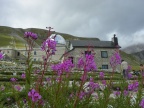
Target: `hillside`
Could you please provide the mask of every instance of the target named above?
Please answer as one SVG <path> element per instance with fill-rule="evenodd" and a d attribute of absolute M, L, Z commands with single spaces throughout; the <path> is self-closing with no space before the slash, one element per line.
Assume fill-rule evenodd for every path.
<path fill-rule="evenodd" d="M 123 51 L 129 54 L 130 54 L 142 51 L 144 50 L 144 43 L 137 43 L 139 44 L 135 44 L 127 47 L 123 49 Z"/>
<path fill-rule="evenodd" d="M 144 43 L 137 43 L 139 44 L 135 44 L 125 48 L 121 51 L 123 51 L 134 56 L 137 60 L 139 63 L 144 63 Z"/>
<path fill-rule="evenodd" d="M 131 65 L 136 66 L 134 65 L 139 65 L 139 63 L 136 57 L 131 54 L 128 54 L 123 51 L 120 50 L 120 54 L 122 58 L 123 59 L 129 63 Z"/>
<path fill-rule="evenodd" d="M 144 50 L 139 52 L 133 53 L 131 54 L 133 55 L 137 58 L 140 63 L 144 63 Z"/>
<path fill-rule="evenodd" d="M 24 32 L 29 31 L 36 33 L 38 35 L 38 39 L 36 40 L 36 44 L 41 45 L 41 44 L 43 41 L 47 36 L 48 30 L 41 29 L 35 28 L 21 29 L 23 28 L 13 28 L 4 26 L 0 26 L 0 45 L 1 47 L 12 46 L 14 40 L 15 44 L 16 42 L 16 46 L 17 48 L 22 47 L 24 47 L 26 42 L 24 38 L 23 39 Z M 68 34 L 56 32 L 54 32 L 52 33 L 58 34 L 64 37 L 66 41 L 67 40 L 72 40 L 85 39 L 100 40 L 97 38 L 87 38 L 79 37 Z"/>

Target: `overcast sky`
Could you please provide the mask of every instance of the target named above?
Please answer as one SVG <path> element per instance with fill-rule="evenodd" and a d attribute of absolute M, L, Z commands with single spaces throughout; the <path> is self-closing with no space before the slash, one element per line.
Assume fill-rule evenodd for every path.
<path fill-rule="evenodd" d="M 59 32 L 66 33 L 81 37 L 96 37 L 100 39 L 101 40 L 111 40 L 111 37 L 112 39 L 114 33 L 116 34 L 119 40 L 119 44 L 123 47 L 128 46 L 132 44 L 144 42 L 144 0 L 0 0 L 0 26 L 8 26 L 18 28 L 38 28 L 45 29 L 46 26 L 50 26 L 54 28 L 55 31 Z"/>

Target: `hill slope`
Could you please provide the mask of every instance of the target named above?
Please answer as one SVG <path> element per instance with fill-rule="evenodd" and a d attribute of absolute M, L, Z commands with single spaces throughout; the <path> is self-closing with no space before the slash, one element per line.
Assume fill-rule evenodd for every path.
<path fill-rule="evenodd" d="M 131 66 L 135 66 L 139 65 L 138 59 L 134 56 L 132 54 L 128 54 L 123 51 L 120 50 L 120 52 L 121 58 L 128 62 L 128 64 L 133 65 Z"/>
<path fill-rule="evenodd" d="M 36 41 L 37 45 L 38 43 L 40 46 L 43 41 L 47 36 L 48 31 L 43 29 L 33 28 L 24 29 L 18 28 L 13 28 L 4 26 L 0 26 L 0 46 L 3 47 L 8 46 L 12 46 L 13 42 L 12 42 L 13 40 L 16 44 L 16 47 L 23 47 L 25 46 L 25 42 L 26 42 L 24 38 L 23 39 L 24 32 L 29 31 L 36 33 L 38 35 L 38 39 Z M 100 40 L 97 38 L 88 38 L 78 37 L 68 34 L 56 32 L 54 32 L 52 33 L 58 34 L 64 37 L 66 41 L 67 40 L 72 40 L 85 39 Z"/>
<path fill-rule="evenodd" d="M 133 55 L 138 59 L 140 63 L 144 63 L 144 50 L 139 52 L 133 53 L 131 54 Z"/>
<path fill-rule="evenodd" d="M 137 43 L 139 44 L 135 44 L 130 46 L 123 49 L 123 51 L 129 54 L 130 54 L 142 51 L 144 50 L 144 43 Z"/>

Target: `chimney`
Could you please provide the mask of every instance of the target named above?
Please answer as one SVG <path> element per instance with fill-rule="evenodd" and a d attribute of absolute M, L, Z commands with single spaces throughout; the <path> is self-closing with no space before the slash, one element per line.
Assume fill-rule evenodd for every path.
<path fill-rule="evenodd" d="M 117 38 L 115 33 L 113 39 L 112 37 L 112 41 L 116 47 L 117 45 L 118 47 L 118 38 Z"/>

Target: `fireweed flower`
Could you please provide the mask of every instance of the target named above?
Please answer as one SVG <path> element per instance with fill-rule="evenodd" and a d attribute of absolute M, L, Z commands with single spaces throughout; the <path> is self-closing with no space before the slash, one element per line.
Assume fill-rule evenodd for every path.
<path fill-rule="evenodd" d="M 36 102 L 42 98 L 40 94 L 39 93 L 34 90 L 36 89 L 32 89 L 28 94 L 28 96 L 33 100 L 31 101 Z"/>
<path fill-rule="evenodd" d="M 70 72 L 71 70 L 74 66 L 74 65 L 71 61 L 70 59 L 63 61 L 63 63 L 59 63 L 55 65 L 52 65 L 51 68 L 52 70 L 57 72 L 57 73 L 59 77 L 62 73 L 63 72 Z"/>
<path fill-rule="evenodd" d="M 83 67 L 85 63 L 84 58 L 82 56 L 80 59 L 79 57 L 78 64 L 78 68 L 83 68 Z"/>
<path fill-rule="evenodd" d="M 104 74 L 105 73 L 101 72 L 99 73 L 99 77 L 103 79 L 104 78 Z"/>
<path fill-rule="evenodd" d="M 25 32 L 24 35 L 25 38 L 29 38 L 29 37 L 35 40 L 38 38 L 37 34 L 30 32 Z"/>
<path fill-rule="evenodd" d="M 21 76 L 21 78 L 25 79 L 26 77 L 24 72 Z"/>
<path fill-rule="evenodd" d="M 41 48 L 43 51 L 46 51 L 52 54 L 54 54 L 56 50 L 56 44 L 57 44 L 55 40 L 53 39 L 48 38 L 48 39 L 43 42 Z"/>
<path fill-rule="evenodd" d="M 51 80 L 51 78 L 46 78 L 46 81 L 50 82 Z"/>
<path fill-rule="evenodd" d="M 138 92 L 139 83 L 137 81 L 133 83 L 128 85 L 128 90 L 136 92 L 137 90 Z"/>
<path fill-rule="evenodd" d="M 22 89 L 20 85 L 16 85 L 14 86 L 15 90 L 20 91 L 22 90 L 20 89 Z"/>
<path fill-rule="evenodd" d="M 139 105 L 141 108 L 144 108 L 144 99 L 142 99 Z"/>
<path fill-rule="evenodd" d="M 110 60 L 110 64 L 112 68 L 113 68 L 120 64 L 121 62 L 121 57 L 118 52 L 116 52 L 111 56 Z"/>
<path fill-rule="evenodd" d="M 132 74 L 130 73 L 128 73 L 128 79 L 132 78 Z"/>
<path fill-rule="evenodd" d="M 72 98 L 74 97 L 74 93 L 72 92 L 69 97 Z"/>
<path fill-rule="evenodd" d="M 81 91 L 79 95 L 79 98 L 82 99 L 83 99 L 86 94 L 85 92 Z"/>
<path fill-rule="evenodd" d="M 67 59 L 69 60 L 66 60 L 62 63 L 61 67 L 64 72 L 70 72 L 71 70 L 74 66 L 74 65 L 71 61 L 71 59 Z"/>
<path fill-rule="evenodd" d="M 89 83 L 88 86 L 92 91 L 96 89 L 99 89 L 100 87 L 98 83 L 94 83 L 93 80 L 93 78 L 91 78 Z"/>
<path fill-rule="evenodd" d="M 45 101 L 41 99 L 40 99 L 38 103 L 41 105 L 44 105 Z"/>
<path fill-rule="evenodd" d="M 105 87 L 106 85 L 106 80 L 102 80 L 102 83 Z"/>
<path fill-rule="evenodd" d="M 52 83 L 51 78 L 46 78 L 47 84 L 52 85 Z"/>
<path fill-rule="evenodd" d="M 126 90 L 123 91 L 124 96 L 128 96 L 129 92 Z"/>
<path fill-rule="evenodd" d="M 114 95 L 117 96 L 118 96 L 122 93 L 119 91 L 114 91 Z"/>
<path fill-rule="evenodd" d="M 18 80 L 15 78 L 11 78 L 10 81 L 15 82 Z"/>
<path fill-rule="evenodd" d="M 27 101 L 24 97 L 23 102 L 25 105 L 27 102 Z"/>
<path fill-rule="evenodd" d="M 86 54 L 84 58 L 83 56 L 79 58 L 78 63 L 77 65 L 79 69 L 83 69 L 87 72 L 92 70 L 96 70 L 97 69 L 96 64 L 94 60 L 94 55 L 90 54 L 89 56 L 87 53 L 87 56 Z"/>
<path fill-rule="evenodd" d="M 129 64 L 128 67 L 126 71 L 128 79 L 132 78 L 132 74 L 130 73 L 129 73 L 131 69 L 131 66 Z"/>
<path fill-rule="evenodd" d="M 4 58 L 4 53 L 3 55 L 0 51 L 0 60 Z"/>

